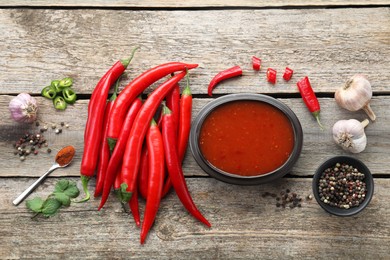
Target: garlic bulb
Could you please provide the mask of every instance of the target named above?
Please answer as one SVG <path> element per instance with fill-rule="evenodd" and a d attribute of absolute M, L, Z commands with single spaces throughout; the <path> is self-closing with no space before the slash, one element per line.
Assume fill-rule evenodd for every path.
<path fill-rule="evenodd" d="M 343 149 L 352 153 L 360 153 L 365 149 L 367 142 L 366 135 L 364 129 L 368 124 L 370 120 L 366 119 L 364 121 L 360 122 L 354 119 L 350 119 L 348 120 L 340 120 L 334 124 L 333 129 L 333 138 L 337 144 L 343 148 Z"/>
<path fill-rule="evenodd" d="M 26 93 L 21 93 L 11 100 L 9 104 L 9 109 L 11 113 L 12 118 L 16 121 L 21 122 L 26 122 L 30 123 L 35 121 L 36 120 L 37 112 L 38 108 L 36 100 L 33 97 Z"/>
<path fill-rule="evenodd" d="M 338 105 L 350 111 L 357 111 L 363 109 L 367 114 L 373 122 L 376 118 L 376 117 L 369 104 L 372 97 L 372 89 L 370 83 L 365 76 L 361 75 L 355 75 L 346 82 L 345 86 L 340 88 L 336 90 L 335 94 L 335 98 Z"/>

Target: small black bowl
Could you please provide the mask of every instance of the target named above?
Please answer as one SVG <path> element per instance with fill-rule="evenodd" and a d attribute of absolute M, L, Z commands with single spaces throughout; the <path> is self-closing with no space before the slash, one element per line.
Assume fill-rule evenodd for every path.
<path fill-rule="evenodd" d="M 370 202 L 372 198 L 374 190 L 374 183 L 372 175 L 370 171 L 365 164 L 361 161 L 353 157 L 349 156 L 336 156 L 329 159 L 320 165 L 316 171 L 313 177 L 312 187 L 314 196 L 319 205 L 327 212 L 337 216 L 351 216 L 356 214 L 362 211 Z M 356 207 L 351 207 L 348 209 L 340 208 L 333 206 L 327 204 L 322 201 L 319 195 L 319 181 L 323 172 L 328 168 L 335 166 L 338 163 L 345 163 L 352 166 L 365 175 L 364 181 L 366 184 L 366 192 L 364 201 L 360 205 Z"/>
<path fill-rule="evenodd" d="M 241 185 L 256 185 L 269 182 L 282 177 L 291 171 L 293 166 L 299 158 L 301 152 L 303 141 L 303 134 L 301 124 L 293 111 L 286 105 L 280 101 L 267 95 L 247 93 L 243 93 L 239 94 L 229 94 L 215 99 L 204 106 L 201 110 L 192 124 L 189 141 L 191 151 L 196 161 L 204 171 L 214 178 L 227 183 Z M 218 107 L 229 102 L 241 101 L 246 100 L 262 102 L 271 105 L 283 112 L 286 117 L 290 120 L 294 134 L 294 146 L 291 154 L 285 163 L 274 171 L 259 175 L 253 176 L 243 176 L 226 172 L 212 165 L 203 155 L 199 146 L 199 135 L 204 121 L 211 112 Z"/>

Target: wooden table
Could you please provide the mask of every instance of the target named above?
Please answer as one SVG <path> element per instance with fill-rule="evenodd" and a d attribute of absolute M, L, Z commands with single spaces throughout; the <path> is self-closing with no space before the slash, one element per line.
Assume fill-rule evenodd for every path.
<path fill-rule="evenodd" d="M 390 170 L 388 161 L 390 149 L 390 116 L 388 109 L 390 102 L 390 6 L 387 0 L 363 1 L 302 0 L 298 1 L 182 1 L 77 1 L 73 0 L 43 1 L 12 0 L 0 5 L 0 33 L 2 37 L 0 48 L 0 156 L 0 259 L 73 259 L 92 258 L 179 259 L 389 259 L 390 229 Z M 215 89 L 215 97 L 233 93 L 260 93 L 272 96 L 287 104 L 297 115 L 303 127 L 304 141 L 301 156 L 289 175 L 272 183 L 256 186 L 236 186 L 217 181 L 202 171 L 188 151 L 183 166 L 188 186 L 195 202 L 212 224 L 210 229 L 195 221 L 186 211 L 173 191 L 162 202 L 156 221 L 144 245 L 139 245 L 139 229 L 112 195 L 103 210 L 97 212 L 98 198 L 83 204 L 74 204 L 50 218 L 34 217 L 24 204 L 14 207 L 12 200 L 52 165 L 54 154 L 64 145 L 74 145 L 77 151 L 75 160 L 69 167 L 55 171 L 30 197 L 45 197 L 53 191 L 55 182 L 62 178 L 76 181 L 81 188 L 78 176 L 83 148 L 83 135 L 90 95 L 99 79 L 116 60 L 127 57 L 135 46 L 140 46 L 122 82 L 121 89 L 133 78 L 149 68 L 168 61 L 181 61 L 200 64 L 199 68 L 192 71 L 190 78 L 194 101 L 193 116 L 212 99 L 206 95 L 207 84 L 216 73 L 234 65 L 241 65 L 245 76 L 224 82 Z M 311 193 L 312 175 L 321 162 L 335 155 L 347 154 L 332 141 L 331 128 L 337 120 L 353 118 L 361 120 L 367 117 L 362 111 L 350 112 L 337 106 L 333 97 L 335 90 L 356 72 L 369 76 L 374 92 L 371 105 L 378 118 L 365 129 L 369 142 L 365 151 L 353 156 L 363 161 L 373 172 L 375 184 L 375 195 L 368 207 L 358 215 L 346 218 L 336 217 L 325 212 L 315 201 L 304 198 Z M 45 134 L 52 152 L 29 156 L 22 162 L 14 153 L 13 144 L 26 132 L 36 132 L 40 127 L 15 123 L 9 117 L 8 102 L 21 91 L 33 94 L 39 103 L 39 119 L 50 127 Z M 51 103 L 40 96 L 40 90 L 52 80 L 68 76 L 73 77 L 79 100 L 65 111 L 55 111 Z M 308 75 L 321 103 L 321 119 L 325 129 L 321 131 L 301 100 L 295 82 Z M 266 192 L 278 194 L 288 188 L 303 198 L 302 208 L 276 208 L 274 198 L 261 196 Z M 269 66 L 278 70 L 277 85 L 266 83 L 265 72 Z M 252 71 L 251 58 L 255 54 L 263 59 L 262 71 Z M 285 82 L 280 76 L 287 65 L 296 71 L 291 81 Z M 55 134 L 50 125 L 63 122 L 70 125 L 60 134 Z M 95 179 L 88 186 L 93 192 Z M 140 200 L 141 213 L 146 204 Z"/>

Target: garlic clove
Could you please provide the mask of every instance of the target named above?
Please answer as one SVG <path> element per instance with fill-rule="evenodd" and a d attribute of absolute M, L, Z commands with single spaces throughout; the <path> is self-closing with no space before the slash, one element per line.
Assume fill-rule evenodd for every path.
<path fill-rule="evenodd" d="M 369 121 L 368 119 L 363 120 L 365 121 L 360 122 L 354 119 L 350 119 L 348 120 L 340 120 L 335 123 L 332 130 L 333 136 L 334 141 L 343 149 L 352 153 L 359 153 L 363 151 L 366 147 L 367 143 L 367 138 L 363 129 L 368 125 Z"/>
<path fill-rule="evenodd" d="M 376 118 L 376 117 L 370 106 L 370 102 L 372 97 L 372 89 L 370 83 L 365 76 L 357 74 L 352 77 L 347 81 L 343 87 L 338 88 L 335 92 L 335 99 L 337 104 L 341 107 L 346 109 L 350 111 L 357 111 L 363 109 L 367 114 L 373 122 Z"/>

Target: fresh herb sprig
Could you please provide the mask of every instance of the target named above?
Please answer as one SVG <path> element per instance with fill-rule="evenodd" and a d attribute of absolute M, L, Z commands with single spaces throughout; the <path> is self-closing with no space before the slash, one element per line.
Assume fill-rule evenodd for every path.
<path fill-rule="evenodd" d="M 40 214 L 45 217 L 49 217 L 55 215 L 62 206 L 66 206 L 66 207 L 70 206 L 72 198 L 76 198 L 80 192 L 75 182 L 69 181 L 65 179 L 61 179 L 56 183 L 53 194 L 51 194 L 44 200 L 41 198 L 37 197 L 33 199 L 26 201 L 26 205 L 32 212 L 36 213 L 34 217 Z"/>

